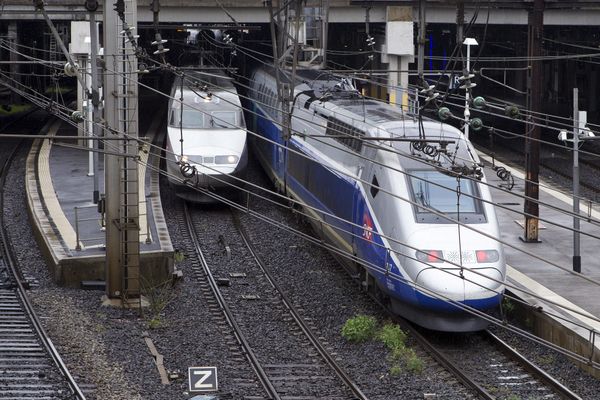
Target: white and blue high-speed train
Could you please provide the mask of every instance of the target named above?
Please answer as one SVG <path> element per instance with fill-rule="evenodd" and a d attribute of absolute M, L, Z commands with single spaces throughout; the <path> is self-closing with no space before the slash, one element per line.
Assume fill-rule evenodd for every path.
<path fill-rule="evenodd" d="M 384 102 L 362 98 L 345 79 L 337 78 L 323 71 L 298 70 L 293 87 L 291 134 L 287 141 L 283 138 L 281 106 L 277 101 L 276 79 L 272 67 L 261 67 L 252 73 L 250 94 L 256 131 L 267 140 L 255 139 L 257 157 L 278 188 L 300 202 L 310 218 L 316 232 L 337 249 L 354 257 L 341 257 L 363 277 L 363 283 L 389 299 L 393 311 L 422 326 L 435 330 L 460 332 L 480 330 L 488 325 L 487 321 L 465 310 L 464 305 L 483 312 L 498 307 L 503 294 L 506 269 L 496 216 L 475 149 L 457 128 L 430 120 L 419 121 L 402 113 L 399 109 Z M 281 76 L 288 84 L 290 76 Z"/>
<path fill-rule="evenodd" d="M 172 86 L 169 103 L 166 145 L 168 181 L 178 196 L 190 201 L 199 202 L 215 202 L 215 199 L 196 189 L 201 188 L 226 196 L 238 193 L 241 182 L 234 177 L 244 179 L 247 165 L 247 131 L 240 101 L 236 89 L 231 80 L 220 70 L 209 69 L 205 70 L 184 71 L 184 79 L 176 78 Z"/>

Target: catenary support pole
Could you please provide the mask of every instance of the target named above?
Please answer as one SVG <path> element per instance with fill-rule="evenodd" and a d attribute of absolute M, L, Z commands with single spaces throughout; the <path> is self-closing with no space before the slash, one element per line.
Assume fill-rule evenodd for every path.
<path fill-rule="evenodd" d="M 581 269 L 580 243 L 580 239 L 579 228 L 580 230 L 579 207 L 580 203 L 579 198 L 579 163 L 578 159 L 579 139 L 579 117 L 578 94 L 578 88 L 574 88 L 573 91 L 573 168 L 573 229 L 573 271 L 580 273 Z"/>
<path fill-rule="evenodd" d="M 539 195 L 539 162 L 541 126 L 526 124 L 526 177 L 524 210 L 525 214 L 524 235 L 522 239 L 526 242 L 539 242 L 539 207 L 538 203 Z M 543 29 L 544 0 L 534 0 L 533 10 L 529 14 L 528 56 L 531 60 L 530 83 L 530 89 L 528 95 L 529 109 L 532 115 L 541 112 L 542 88 L 542 63 L 540 59 Z"/>
<path fill-rule="evenodd" d="M 90 11 L 90 38 L 91 42 L 90 53 L 91 75 L 91 92 L 92 114 L 92 133 L 95 138 L 100 136 L 100 128 L 99 124 L 101 123 L 100 106 L 99 82 L 98 77 L 98 27 L 95 16 L 95 11 Z M 94 139 L 93 144 L 94 153 L 93 151 L 93 203 L 96 204 L 99 202 L 99 174 L 98 141 Z"/>
<path fill-rule="evenodd" d="M 120 213 L 120 199 L 121 193 L 119 159 L 118 155 L 105 155 L 104 159 L 106 228 L 106 294 L 108 298 L 119 298 L 122 293 L 120 248 L 120 233 L 119 226 L 112 221 L 119 221 Z M 103 24 L 104 42 L 104 60 L 106 68 L 104 75 L 104 83 L 103 88 L 105 104 L 104 111 L 104 117 L 107 129 L 105 135 L 112 138 L 118 138 L 119 117 L 116 74 L 109 72 L 118 70 L 119 61 L 117 56 L 119 35 L 117 28 L 117 14 L 114 9 L 113 1 L 104 1 L 104 20 Z"/>
<path fill-rule="evenodd" d="M 424 81 L 424 60 L 426 28 L 426 0 L 420 0 L 419 5 L 419 26 L 418 43 L 418 75 L 422 84 Z"/>

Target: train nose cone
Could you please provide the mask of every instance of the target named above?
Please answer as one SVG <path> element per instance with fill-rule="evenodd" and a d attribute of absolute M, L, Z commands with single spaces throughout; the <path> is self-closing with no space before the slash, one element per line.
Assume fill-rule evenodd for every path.
<path fill-rule="evenodd" d="M 492 298 L 503 292 L 504 288 L 504 278 L 499 270 L 495 268 L 476 268 L 472 269 L 464 269 L 465 300 L 476 300 Z"/>
<path fill-rule="evenodd" d="M 460 269 L 438 268 L 428 268 L 420 272 L 416 278 L 417 290 L 421 290 L 426 293 L 431 292 L 429 295 L 434 298 L 438 298 L 443 301 L 445 300 L 464 301 L 465 297 L 464 284 L 463 280 L 460 276 Z"/>
<path fill-rule="evenodd" d="M 438 307 L 444 308 L 448 311 L 457 311 L 448 301 L 458 301 L 467 303 L 481 309 L 487 309 L 496 306 L 499 299 L 499 295 L 504 291 L 503 277 L 499 270 L 495 268 L 481 268 L 473 270 L 464 268 L 461 276 L 460 269 L 434 268 L 429 268 L 420 272 L 417 277 L 416 283 L 421 291 L 438 303 Z"/>

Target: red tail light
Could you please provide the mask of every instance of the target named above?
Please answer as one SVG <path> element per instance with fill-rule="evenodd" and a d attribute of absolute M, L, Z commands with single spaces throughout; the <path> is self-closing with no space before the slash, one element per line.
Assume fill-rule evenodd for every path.
<path fill-rule="evenodd" d="M 443 257 L 443 252 L 440 250 L 422 250 L 420 251 L 416 251 L 416 257 L 419 261 L 423 262 L 432 263 L 442 263 L 444 262 Z"/>
<path fill-rule="evenodd" d="M 488 263 L 497 262 L 499 259 L 499 255 L 498 251 L 494 250 L 477 250 L 476 253 L 477 262 L 480 263 Z"/>

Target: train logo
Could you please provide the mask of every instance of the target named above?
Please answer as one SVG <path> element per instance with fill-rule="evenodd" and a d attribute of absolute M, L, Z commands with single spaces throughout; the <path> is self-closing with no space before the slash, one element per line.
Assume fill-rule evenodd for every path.
<path fill-rule="evenodd" d="M 366 240 L 371 241 L 373 240 L 373 222 L 369 215 L 367 211 L 366 210 L 363 216 L 363 233 L 362 235 Z"/>

